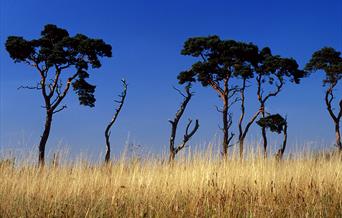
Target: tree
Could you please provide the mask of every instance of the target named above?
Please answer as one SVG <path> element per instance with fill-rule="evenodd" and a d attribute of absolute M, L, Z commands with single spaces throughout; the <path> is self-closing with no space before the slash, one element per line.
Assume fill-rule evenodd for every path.
<path fill-rule="evenodd" d="M 179 93 L 181 95 L 184 97 L 183 101 L 180 106 L 175 115 L 174 119 L 169 121 L 171 125 L 171 133 L 169 141 L 169 148 L 170 152 L 169 157 L 169 162 L 171 162 L 174 160 L 177 153 L 184 148 L 186 144 L 194 134 L 195 134 L 199 127 L 199 121 L 196 119 L 194 128 L 189 132 L 189 129 L 192 123 L 192 119 L 189 119 L 183 138 L 182 144 L 178 146 L 175 146 L 175 141 L 177 130 L 178 124 L 187 106 L 193 95 L 194 94 L 190 91 L 191 87 L 191 83 L 188 83 L 185 87 L 185 94 L 183 93 L 179 90 L 175 88 Z"/>
<path fill-rule="evenodd" d="M 252 62 L 248 64 L 248 66 L 243 71 L 239 71 L 237 77 L 241 79 L 242 80 L 242 84 L 240 88 L 240 100 L 239 98 L 240 104 L 240 108 L 241 112 L 240 117 L 238 122 L 239 136 L 239 149 L 240 159 L 244 158 L 243 157 L 244 147 L 244 142 L 246 137 L 249 130 L 249 129 L 259 115 L 261 111 L 262 110 L 258 110 L 248 121 L 245 126 L 243 126 L 243 122 L 244 122 L 246 108 L 245 103 L 246 99 L 245 94 L 247 86 L 247 82 L 254 77 L 254 73 L 251 67 L 251 65 L 255 64 L 255 62 Z M 257 54 L 254 55 L 257 56 Z"/>
<path fill-rule="evenodd" d="M 340 152 L 342 152 L 341 134 L 340 129 L 340 125 L 342 114 L 342 99 L 339 99 L 339 108 L 335 114 L 334 111 L 333 101 L 335 98 L 334 92 L 338 83 L 342 77 L 342 61 L 341 52 L 337 51 L 333 48 L 329 47 L 325 47 L 315 52 L 314 52 L 310 60 L 306 65 L 305 69 L 312 72 L 314 71 L 323 70 L 325 73 L 325 78 L 323 82 L 323 86 L 327 86 L 325 93 L 325 103 L 327 107 L 328 112 L 334 123 L 335 128 L 336 140 L 336 145 Z"/>
<path fill-rule="evenodd" d="M 260 105 L 261 115 L 264 119 L 266 117 L 266 113 L 265 108 L 266 104 L 270 98 L 278 95 L 281 91 L 287 78 L 293 83 L 298 84 L 302 78 L 306 75 L 305 71 L 299 69 L 297 62 L 291 58 L 284 58 L 278 55 L 272 55 L 271 50 L 267 47 L 262 49 L 259 53 L 258 63 L 255 67 L 257 88 L 257 97 Z M 267 141 L 266 128 L 261 125 L 262 132 L 264 155 L 264 157 L 267 157 Z M 269 85 L 268 90 L 272 91 L 266 91 L 266 85 Z"/>
<path fill-rule="evenodd" d="M 5 46 L 10 56 L 16 63 L 19 62 L 25 63 L 35 68 L 40 76 L 40 80 L 36 86 L 22 86 L 22 88 L 35 89 L 40 91 L 44 101 L 44 106 L 46 114 L 44 130 L 39 143 L 39 162 L 40 166 L 44 166 L 45 148 L 50 132 L 53 115 L 65 109 L 66 105 L 61 104 L 72 86 L 79 98 L 80 105 L 94 107 L 95 99 L 94 93 L 96 87 L 85 80 L 89 77 L 88 68 L 100 68 L 101 64 L 99 57 L 112 57 L 111 46 L 107 44 L 101 39 L 93 39 L 81 34 L 77 34 L 71 38 L 67 30 L 57 27 L 56 25 L 48 24 L 44 28 L 39 39 L 27 40 L 19 36 L 8 36 Z"/>
<path fill-rule="evenodd" d="M 281 147 L 276 154 L 276 158 L 279 160 L 281 160 L 285 151 L 287 142 L 287 120 L 280 115 L 279 114 L 275 114 L 273 115 L 269 115 L 265 117 L 259 119 L 257 122 L 258 125 L 263 128 L 270 129 L 270 131 L 279 134 L 283 133 L 284 136 L 282 145 Z"/>
<path fill-rule="evenodd" d="M 199 37 L 189 38 L 184 44 L 181 54 L 199 58 L 199 61 L 195 62 L 189 70 L 181 72 L 178 76 L 179 84 L 198 81 L 205 87 L 209 86 L 213 88 L 222 100 L 223 104 L 223 108 L 217 110 L 222 113 L 222 121 L 223 125 L 222 129 L 223 133 L 223 140 L 222 144 L 223 148 L 223 155 L 227 157 L 228 148 L 232 139 L 235 135 L 229 131 L 232 125 L 232 114 L 230 109 L 233 104 L 239 100 L 235 95 L 239 91 L 239 87 L 231 84 L 231 79 L 240 73 L 246 70 L 250 67 L 249 63 L 250 59 L 255 59 L 257 52 L 257 47 L 249 42 L 249 44 L 232 40 L 222 40 L 217 36 L 210 36 L 206 37 Z"/>
<path fill-rule="evenodd" d="M 119 95 L 120 99 L 121 100 L 115 100 L 115 102 L 119 104 L 115 111 L 115 112 L 111 120 L 107 126 L 105 130 L 106 151 L 105 158 L 105 162 L 108 163 L 109 163 L 110 159 L 111 149 L 110 142 L 111 128 L 115 122 L 121 110 L 126 98 L 127 92 L 127 84 L 125 80 L 123 79 L 122 78 L 123 89 L 122 93 Z"/>

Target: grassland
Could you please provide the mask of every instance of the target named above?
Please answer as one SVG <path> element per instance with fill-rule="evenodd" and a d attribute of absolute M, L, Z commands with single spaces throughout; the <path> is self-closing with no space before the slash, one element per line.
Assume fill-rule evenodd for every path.
<path fill-rule="evenodd" d="M 82 161 L 72 164 L 66 164 L 58 166 L 46 166 L 43 170 L 28 164 L 18 164 L 14 166 L 3 161 L 0 168 L 0 211 L 1 217 L 342 217 L 342 162 L 340 156 L 310 155 L 304 155 L 279 162 L 273 159 L 265 160 L 256 156 L 251 156 L 242 161 L 234 157 L 224 162 L 219 157 L 203 154 L 180 158 L 172 166 L 156 158 L 150 158 L 144 161 L 122 159 L 114 161 L 112 165 L 107 166 L 92 164 Z"/>

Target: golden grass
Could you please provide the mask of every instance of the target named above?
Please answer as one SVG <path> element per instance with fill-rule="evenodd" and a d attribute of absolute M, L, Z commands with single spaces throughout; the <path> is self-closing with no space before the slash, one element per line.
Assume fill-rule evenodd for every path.
<path fill-rule="evenodd" d="M 72 165 L 65 165 L 58 167 L 46 167 L 42 169 L 27 165 L 12 166 L 4 162 L 0 167 L 0 217 L 7 217 L 342 217 L 342 162 L 340 157 L 304 156 L 279 162 L 272 159 L 265 160 L 261 158 L 251 156 L 242 162 L 234 158 L 226 161 L 204 155 L 195 155 L 195 157 L 180 159 L 171 166 L 153 158 L 146 161 L 133 161 L 118 160 L 110 166 L 92 165 L 82 162 Z"/>

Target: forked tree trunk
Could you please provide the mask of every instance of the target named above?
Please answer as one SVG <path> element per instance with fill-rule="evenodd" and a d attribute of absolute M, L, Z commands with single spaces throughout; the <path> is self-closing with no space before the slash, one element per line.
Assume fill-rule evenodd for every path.
<path fill-rule="evenodd" d="M 334 98 L 333 91 L 334 87 L 336 86 L 337 82 L 334 83 L 333 82 L 327 90 L 326 89 L 325 97 L 325 101 L 329 114 L 331 117 L 335 125 L 335 131 L 336 145 L 339 151 L 342 152 L 341 134 L 340 131 L 340 124 L 339 124 L 342 117 L 342 100 L 340 100 L 339 105 L 340 110 L 338 112 L 336 115 L 334 114 L 333 109 L 332 102 Z"/>
<path fill-rule="evenodd" d="M 245 95 L 246 83 L 246 79 L 244 79 L 243 82 L 242 87 L 240 92 L 241 92 L 240 100 L 241 102 L 241 113 L 238 125 L 239 131 L 239 151 L 241 161 L 243 159 L 244 147 L 244 142 L 246 137 L 249 130 L 249 129 L 259 115 L 261 110 L 254 114 L 254 116 L 250 118 L 249 122 L 246 125 L 244 129 L 243 127 L 243 123 L 245 115 Z"/>
<path fill-rule="evenodd" d="M 47 112 L 45 120 L 45 124 L 43 133 L 41 137 L 41 139 L 39 145 L 39 161 L 38 159 L 39 166 L 44 166 L 45 162 L 45 149 L 46 145 L 50 132 L 52 121 L 53 113 L 51 112 Z"/>

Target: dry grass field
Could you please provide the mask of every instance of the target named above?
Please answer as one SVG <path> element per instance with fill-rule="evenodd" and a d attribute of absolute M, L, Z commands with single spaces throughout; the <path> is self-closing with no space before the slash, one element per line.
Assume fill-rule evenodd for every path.
<path fill-rule="evenodd" d="M 14 166 L 2 160 L 0 170 L 0 211 L 1 217 L 342 217 L 342 164 L 341 157 L 335 156 L 313 155 L 306 155 L 278 162 L 273 159 L 265 160 L 256 156 L 251 156 L 242 162 L 235 157 L 223 162 L 219 157 L 205 154 L 199 154 L 178 159 L 172 166 L 155 158 L 151 158 L 144 161 L 118 159 L 110 166 L 96 165 L 81 161 L 77 163 L 57 166 L 46 166 L 43 170 L 28 164 L 18 164 Z"/>

